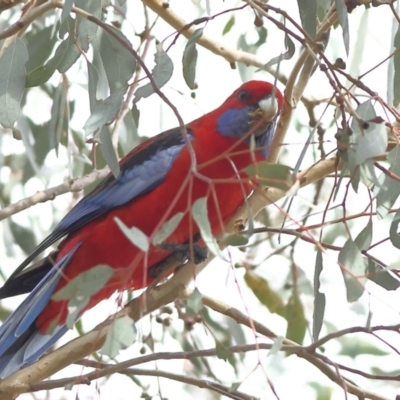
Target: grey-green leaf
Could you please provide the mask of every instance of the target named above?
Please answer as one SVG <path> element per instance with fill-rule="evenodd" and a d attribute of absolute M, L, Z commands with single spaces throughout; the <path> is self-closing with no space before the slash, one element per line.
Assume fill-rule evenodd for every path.
<path fill-rule="evenodd" d="M 192 207 L 192 214 L 194 219 L 200 230 L 201 235 L 204 241 L 208 248 L 214 255 L 224 258 L 221 251 L 215 238 L 212 234 L 211 227 L 208 217 L 207 204 L 207 197 L 202 197 L 195 201 Z"/>
<path fill-rule="evenodd" d="M 345 47 L 346 53 L 348 56 L 349 52 L 349 28 L 348 21 L 347 8 L 345 2 L 345 0 L 335 0 L 335 3 L 338 16 L 339 24 L 341 25 L 343 33 L 343 39 Z"/>
<path fill-rule="evenodd" d="M 312 39 L 314 39 L 316 34 L 317 18 L 317 0 L 297 0 L 300 16 L 302 26 Z"/>
<path fill-rule="evenodd" d="M 119 178 L 118 177 L 120 173 L 120 168 L 116 154 L 114 149 L 109 130 L 107 126 L 103 126 L 100 131 L 101 149 L 102 154 L 106 162 L 115 178 Z"/>
<path fill-rule="evenodd" d="M 145 252 L 148 251 L 149 247 L 149 240 L 147 236 L 139 229 L 135 227 L 130 227 L 132 228 L 127 227 L 118 217 L 113 218 L 121 230 L 130 241 L 141 250 Z"/>
<path fill-rule="evenodd" d="M 12 128 L 15 122 L 19 117 L 21 112 L 20 105 L 25 86 L 25 64 L 28 59 L 28 52 L 25 45 L 20 38 L 15 37 L 11 42 L 0 58 L 0 123 L 5 127 Z"/>
<path fill-rule="evenodd" d="M 96 34 L 98 27 L 98 25 L 84 17 L 83 17 L 78 14 L 77 16 L 78 30 L 77 28 L 78 33 L 77 36 L 76 41 L 79 47 L 85 52 L 87 52 L 89 48 L 89 45 L 93 40 Z M 95 17 L 99 19 L 101 18 L 101 0 L 76 0 L 76 6 L 84 10 Z"/>
<path fill-rule="evenodd" d="M 159 245 L 165 241 L 175 230 L 184 216 L 184 213 L 180 212 L 176 214 L 163 224 L 159 230 L 156 234 L 153 239 L 153 245 Z"/>
<path fill-rule="evenodd" d="M 288 60 L 292 58 L 295 52 L 295 46 L 289 35 L 285 34 L 285 40 L 286 52 L 283 53 L 271 59 L 265 66 L 266 67 L 270 67 L 274 65 L 279 63 L 284 60 Z"/>
<path fill-rule="evenodd" d="M 163 49 L 161 44 L 157 44 L 157 51 L 155 55 L 155 66 L 152 71 L 152 76 L 157 88 L 159 89 L 165 85 L 170 79 L 172 75 L 173 71 L 173 65 L 172 61 L 168 55 Z M 154 90 L 153 86 L 151 82 L 139 88 L 136 92 L 134 101 L 137 102 L 142 98 L 146 98 L 153 94 Z"/>
<path fill-rule="evenodd" d="M 124 93 L 125 93 L 125 88 L 122 88 L 112 93 L 109 97 L 104 100 L 99 100 L 92 111 L 92 113 L 87 121 L 84 126 L 84 128 L 86 135 L 90 135 L 100 128 L 105 124 L 113 120 L 119 111 L 121 107 Z"/>
<path fill-rule="evenodd" d="M 364 288 L 366 263 L 366 259 L 362 256 L 360 251 L 356 244 L 349 238 L 339 253 L 338 261 L 341 265 L 341 269 L 345 282 L 347 295 L 347 299 L 349 302 L 353 302 L 359 299 L 364 292 Z"/>
<path fill-rule="evenodd" d="M 400 182 L 387 174 L 382 173 L 382 175 L 380 178 L 381 184 L 376 195 L 377 207 L 377 214 L 382 218 L 386 216 L 400 194 Z M 393 174 L 400 178 L 400 146 L 395 146 L 389 153 L 387 158 L 390 163 L 389 171 Z"/>
<path fill-rule="evenodd" d="M 393 99 L 394 106 L 397 106 L 400 102 L 400 51 L 397 51 L 393 56 L 394 68 L 394 72 L 393 89 L 394 101 Z M 400 25 L 395 36 L 394 41 L 394 47 L 399 50 L 400 46 Z M 388 86 L 389 85 L 393 84 L 390 82 L 388 82 Z"/>
<path fill-rule="evenodd" d="M 117 319 L 109 326 L 105 342 L 102 348 L 101 353 L 111 358 L 115 358 L 121 350 L 125 349 L 131 345 L 135 341 L 137 332 L 136 330 L 134 321 L 128 316 L 124 316 Z"/>
<path fill-rule="evenodd" d="M 317 253 L 316 260 L 314 275 L 314 304 L 313 321 L 312 332 L 314 341 L 317 341 L 323 324 L 326 302 L 326 298 L 325 294 L 320 292 L 320 275 L 323 269 L 323 265 L 322 252 L 318 249 Z"/>
<path fill-rule="evenodd" d="M 100 291 L 114 273 L 114 269 L 107 265 L 101 264 L 81 273 L 71 280 L 62 288 L 52 295 L 52 299 L 56 301 L 67 300 L 78 297 L 88 298 Z"/>
<path fill-rule="evenodd" d="M 191 90 L 195 89 L 195 83 L 196 69 L 198 53 L 196 45 L 198 40 L 200 39 L 203 33 L 203 28 L 198 28 L 200 29 L 195 30 L 189 39 L 184 49 L 182 62 L 183 66 L 183 75 L 186 83 Z"/>
<path fill-rule="evenodd" d="M 136 67 L 136 61 L 130 53 L 119 40 L 108 32 L 101 30 L 100 33 L 99 46 L 99 50 L 111 93 L 112 93 L 122 88 L 127 88 L 127 83 L 131 78 L 135 71 Z M 113 27 L 109 27 L 119 39 L 124 42 L 129 46 L 131 45 L 127 38 L 118 30 Z"/>

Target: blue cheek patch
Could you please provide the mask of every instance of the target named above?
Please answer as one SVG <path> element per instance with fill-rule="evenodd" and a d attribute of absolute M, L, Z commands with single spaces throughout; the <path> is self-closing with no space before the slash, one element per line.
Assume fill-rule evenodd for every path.
<path fill-rule="evenodd" d="M 230 109 L 221 114 L 217 121 L 217 131 L 223 136 L 239 138 L 243 136 L 251 129 L 249 112 L 255 111 L 257 107 L 251 107 L 249 106 L 241 109 Z M 260 152 L 263 158 L 267 158 L 269 151 L 269 147 L 273 139 L 275 128 L 275 121 L 268 126 L 263 134 L 255 138 L 257 148 L 261 148 Z M 246 143 L 250 144 L 250 139 L 246 139 Z"/>
<path fill-rule="evenodd" d="M 220 134 L 224 136 L 233 137 L 240 137 L 250 130 L 249 117 L 249 112 L 254 111 L 256 107 L 246 107 L 239 109 L 229 109 L 222 114 L 218 119 L 217 124 L 217 129 Z"/>

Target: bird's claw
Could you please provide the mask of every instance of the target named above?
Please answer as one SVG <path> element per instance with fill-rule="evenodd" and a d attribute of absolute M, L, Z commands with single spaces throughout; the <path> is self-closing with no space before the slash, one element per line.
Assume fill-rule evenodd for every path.
<path fill-rule="evenodd" d="M 208 248 L 197 243 L 178 244 L 168 243 L 163 243 L 161 246 L 162 249 L 168 251 L 173 252 L 177 259 L 183 264 L 187 262 L 192 259 L 192 253 L 193 255 L 193 260 L 192 260 L 195 264 L 199 264 L 206 260 L 208 256 Z"/>

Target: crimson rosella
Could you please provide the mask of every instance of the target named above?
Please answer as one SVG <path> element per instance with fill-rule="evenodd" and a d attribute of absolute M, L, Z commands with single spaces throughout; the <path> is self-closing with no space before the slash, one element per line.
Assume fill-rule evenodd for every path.
<path fill-rule="evenodd" d="M 199 229 L 192 218 L 191 207 L 199 198 L 207 198 L 208 217 L 213 233 L 221 231 L 223 225 L 239 208 L 256 185 L 243 171 L 245 167 L 266 158 L 274 132 L 276 119 L 283 104 L 282 94 L 274 85 L 260 81 L 250 81 L 240 87 L 217 109 L 186 125 L 186 134 L 179 128 L 167 131 L 145 141 L 121 160 L 119 178 L 110 175 L 93 191 L 79 202 L 59 223 L 54 230 L 15 271 L 0 290 L 0 299 L 31 292 L 18 308 L 0 327 L 0 378 L 4 378 L 24 366 L 34 362 L 67 331 L 68 300 L 55 300 L 54 295 L 80 274 L 99 265 L 108 265 L 114 271 L 103 287 L 92 295 L 76 317 L 116 291 L 142 288 L 149 284 L 160 263 L 174 251 L 174 244 L 179 250 L 199 236 Z M 150 238 L 154 237 L 162 223 L 183 212 L 183 217 L 165 244 L 151 245 L 145 253 L 130 242 L 116 222 L 117 217 L 129 228 L 136 227 Z M 38 255 L 62 238 L 57 250 L 33 268 L 27 268 Z"/>

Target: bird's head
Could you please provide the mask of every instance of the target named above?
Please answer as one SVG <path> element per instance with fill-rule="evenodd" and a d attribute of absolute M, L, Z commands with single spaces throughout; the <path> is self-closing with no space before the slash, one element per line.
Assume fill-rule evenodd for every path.
<path fill-rule="evenodd" d="M 254 135 L 257 148 L 260 148 L 264 158 L 268 153 L 268 147 L 272 140 L 274 134 L 276 121 L 283 104 L 283 97 L 280 91 L 273 85 L 267 82 L 259 81 L 251 81 L 245 83 L 234 92 L 222 105 L 219 109 L 219 116 L 217 120 L 217 129 L 220 134 L 224 136 L 236 138 L 246 137 L 246 142 L 250 142 L 250 134 Z"/>

